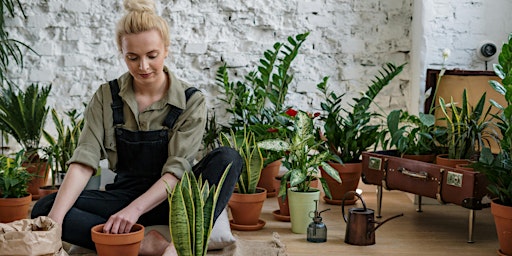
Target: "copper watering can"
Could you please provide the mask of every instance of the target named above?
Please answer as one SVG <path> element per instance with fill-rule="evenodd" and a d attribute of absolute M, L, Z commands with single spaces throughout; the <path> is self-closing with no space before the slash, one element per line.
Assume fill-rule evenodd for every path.
<path fill-rule="evenodd" d="M 375 232 L 381 225 L 390 220 L 398 217 L 403 216 L 403 213 L 397 215 L 389 218 L 381 222 L 376 221 L 374 218 L 374 210 L 367 208 L 365 203 L 359 193 L 353 191 L 349 191 L 344 195 L 342 203 L 342 210 L 343 218 L 346 223 L 345 243 L 355 245 L 371 245 L 375 244 Z M 348 221 L 344 209 L 345 203 L 345 199 L 349 194 L 353 194 L 359 198 L 363 204 L 363 208 L 350 208 L 349 210 Z"/>

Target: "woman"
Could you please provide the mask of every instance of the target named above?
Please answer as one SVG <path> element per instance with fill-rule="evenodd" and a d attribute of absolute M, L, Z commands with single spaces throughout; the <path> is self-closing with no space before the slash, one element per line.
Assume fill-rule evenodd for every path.
<path fill-rule="evenodd" d="M 124 0 L 124 7 L 129 12 L 118 22 L 116 34 L 117 45 L 129 71 L 117 79 L 101 85 L 89 103 L 85 113 L 85 125 L 73 156 L 70 160 L 68 171 L 58 193 L 39 200 L 33 208 L 32 217 L 47 215 L 61 225 L 63 230 L 63 240 L 86 248 L 95 249 L 89 233 L 92 226 L 105 223 L 104 232 L 127 233 L 136 222 L 145 225 L 168 225 L 169 211 L 166 186 L 174 187 L 185 171 L 191 171 L 208 179 L 210 184 L 217 183 L 228 164 L 233 163 L 222 189 L 215 211 L 215 220 L 225 207 L 242 168 L 242 160 L 235 150 L 225 147 L 214 150 L 193 167 L 192 162 L 200 146 L 206 120 L 205 101 L 203 95 L 175 77 L 164 65 L 170 43 L 168 24 L 154 12 L 154 3 L 150 0 Z M 82 191 L 88 180 L 95 172 L 101 158 L 107 158 L 110 166 L 116 173 L 115 183 L 106 185 L 105 191 Z M 167 244 L 162 242 L 162 237 L 154 234 L 142 241 L 141 254 L 162 254 Z"/>

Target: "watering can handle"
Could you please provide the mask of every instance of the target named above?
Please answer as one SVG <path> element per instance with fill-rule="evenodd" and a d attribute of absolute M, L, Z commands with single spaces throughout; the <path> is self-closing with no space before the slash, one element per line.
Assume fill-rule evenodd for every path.
<path fill-rule="evenodd" d="M 365 212 L 367 209 L 366 205 L 364 201 L 360 195 L 355 191 L 349 191 L 344 194 L 342 202 L 342 214 L 343 218 L 346 223 L 348 222 L 345 213 L 344 208 L 345 204 L 345 200 L 349 194 L 353 194 L 358 197 L 361 201 L 363 205 L 364 209 Z"/>

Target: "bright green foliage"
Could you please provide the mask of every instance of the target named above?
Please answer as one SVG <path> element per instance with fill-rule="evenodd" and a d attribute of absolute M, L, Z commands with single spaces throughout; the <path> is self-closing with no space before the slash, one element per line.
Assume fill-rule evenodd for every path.
<path fill-rule="evenodd" d="M 39 147 L 40 140 L 43 132 L 44 126 L 49 109 L 46 105 L 49 94 L 51 90 L 51 85 L 41 87 L 37 84 L 30 84 L 24 91 L 19 88 L 15 88 L 13 85 L 9 84 L 2 87 L 0 91 L 0 129 L 6 132 L 15 138 L 17 142 L 21 144 L 25 150 L 27 154 L 33 154 Z"/>
<path fill-rule="evenodd" d="M 342 105 L 342 99 L 345 94 L 337 94 L 334 92 L 329 92 L 327 85 L 327 77 L 316 87 L 324 94 L 326 102 L 322 102 L 321 107 L 325 112 L 322 118 L 325 121 L 324 126 L 324 134 L 327 140 L 326 145 L 327 149 L 341 158 L 342 163 L 353 163 L 362 161 L 360 158 L 363 151 L 367 151 L 371 146 L 375 146 L 378 141 L 383 139 L 386 133 L 382 131 L 380 125 L 371 123 L 372 118 L 378 116 L 378 114 L 370 111 L 370 105 L 381 90 L 395 77 L 402 71 L 405 64 L 398 66 L 388 63 L 379 73 L 372 82 L 367 91 L 358 98 L 353 98 L 354 102 L 351 106 L 353 110 L 349 111 Z"/>
<path fill-rule="evenodd" d="M 254 132 L 257 141 L 278 138 L 289 135 L 288 123 L 280 115 L 289 108 L 285 104 L 285 98 L 288 92 L 288 89 L 293 80 L 293 75 L 290 68 L 299 52 L 309 33 L 305 33 L 294 36 L 287 37 L 287 42 L 276 42 L 271 49 L 266 50 L 254 70 L 247 75 L 244 80 L 233 82 L 229 80 L 228 68 L 226 64 L 220 67 L 217 71 L 216 80 L 218 86 L 222 89 L 224 97 L 220 99 L 227 104 L 226 110 L 232 114 L 232 119 L 228 127 L 224 127 L 223 131 L 238 130 L 248 129 Z M 278 159 L 282 158 L 282 152 L 262 151 L 266 164 L 270 163 Z"/>
<path fill-rule="evenodd" d="M 492 104 L 502 111 L 494 117 L 497 119 L 496 125 L 499 127 L 502 136 L 500 140 L 501 151 L 497 155 L 493 155 L 489 148 L 484 148 L 480 155 L 479 162 L 475 164 L 474 168 L 479 171 L 485 174 L 490 184 L 488 187 L 492 194 L 499 199 L 498 203 L 508 206 L 512 206 L 512 34 L 509 34 L 508 42 L 503 45 L 502 50 L 499 56 L 499 63 L 494 65 L 494 70 L 497 76 L 502 79 L 501 83 L 493 80 L 488 82 L 493 88 L 504 96 L 508 106 L 502 106 L 491 99 Z"/>
<path fill-rule="evenodd" d="M 200 176 L 198 180 L 192 172 L 185 172 L 181 180 L 172 190 L 168 186 L 168 198 L 170 209 L 169 223 L 171 236 L 178 255 L 183 256 L 204 256 L 207 252 L 208 242 L 213 224 L 214 211 L 222 186 L 231 166 L 231 163 L 225 170 L 217 187 L 214 185 L 210 187 L 207 181 L 203 182 Z"/>
<path fill-rule="evenodd" d="M 406 111 L 402 110 L 392 110 L 387 118 L 387 122 L 388 130 L 391 136 L 390 146 L 395 146 L 397 150 L 401 155 L 408 154 L 414 155 L 429 154 L 433 153 L 435 146 L 434 134 L 435 122 L 435 117 L 430 114 L 419 113 L 419 116 L 411 115 Z"/>
<path fill-rule="evenodd" d="M 55 138 L 46 131 L 43 131 L 43 135 L 48 142 L 50 146 L 43 148 L 47 155 L 47 159 L 50 164 L 52 173 L 52 187 L 56 184 L 56 178 L 59 172 L 66 172 L 67 170 L 66 162 L 70 159 L 77 145 L 84 123 L 84 119 L 80 117 L 82 115 L 75 109 L 71 110 L 65 113 L 69 120 L 70 125 L 66 125 L 64 120 L 59 117 L 55 109 L 52 109 L 51 115 L 57 132 L 57 138 Z"/>
<path fill-rule="evenodd" d="M 263 157 L 256 141 L 254 133 L 245 129 L 234 132 L 232 130 L 230 136 L 224 133 L 221 134 L 221 144 L 230 146 L 231 147 L 238 151 L 245 163 L 242 169 L 240 177 L 237 184 L 238 190 L 237 192 L 243 194 L 252 194 L 256 193 L 256 189 L 261 173 L 263 166 Z"/>
<path fill-rule="evenodd" d="M 439 98 L 439 106 L 444 116 L 442 119 L 446 121 L 446 130 L 447 138 L 446 145 L 448 149 L 448 157 L 452 159 L 472 159 L 476 152 L 480 151 L 482 147 L 490 145 L 490 141 L 493 137 L 491 132 L 485 129 L 490 129 L 491 120 L 489 119 L 492 106 L 490 105 L 485 111 L 484 106 L 486 98 L 486 93 L 483 94 L 475 106 L 469 105 L 468 97 L 466 89 L 464 89 L 461 104 L 455 103 L 452 97 L 450 104 L 446 104 L 442 97 Z"/>
<path fill-rule="evenodd" d="M 332 177 L 339 182 L 341 182 L 338 172 L 331 167 L 327 162 L 334 159 L 330 152 L 318 152 L 318 149 L 322 142 L 317 141 L 314 132 L 313 119 L 306 113 L 302 111 L 298 111 L 297 115 L 293 118 L 293 132 L 289 141 L 278 139 L 265 140 L 258 143 L 259 147 L 269 150 L 286 152 L 285 157 L 282 163 L 288 170 L 281 179 L 281 183 L 280 187 L 279 196 L 284 196 L 286 192 L 287 183 L 290 182 L 290 186 L 297 187 L 299 192 L 306 192 L 311 189 L 310 184 L 313 179 L 317 178 L 321 181 L 324 191 L 329 198 L 331 198 L 330 192 L 324 179 L 318 175 L 319 165 Z"/>
<path fill-rule="evenodd" d="M 0 154 L 0 196 L 4 198 L 19 198 L 24 197 L 28 195 L 28 184 L 33 176 L 22 165 L 24 158 L 24 151 L 22 150 L 16 154 L 14 159 Z"/>

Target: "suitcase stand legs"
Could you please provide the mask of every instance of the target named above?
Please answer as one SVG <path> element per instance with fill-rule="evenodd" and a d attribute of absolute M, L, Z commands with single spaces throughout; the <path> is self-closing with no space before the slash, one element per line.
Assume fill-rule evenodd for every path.
<path fill-rule="evenodd" d="M 475 211 L 474 209 L 470 209 L 469 212 L 468 233 L 468 243 L 474 243 L 473 237 L 473 233 L 475 221 Z"/>
<path fill-rule="evenodd" d="M 383 196 L 382 186 L 379 186 L 378 184 L 377 189 L 377 218 L 381 218 L 382 217 L 381 213 L 382 203 L 382 194 Z"/>

